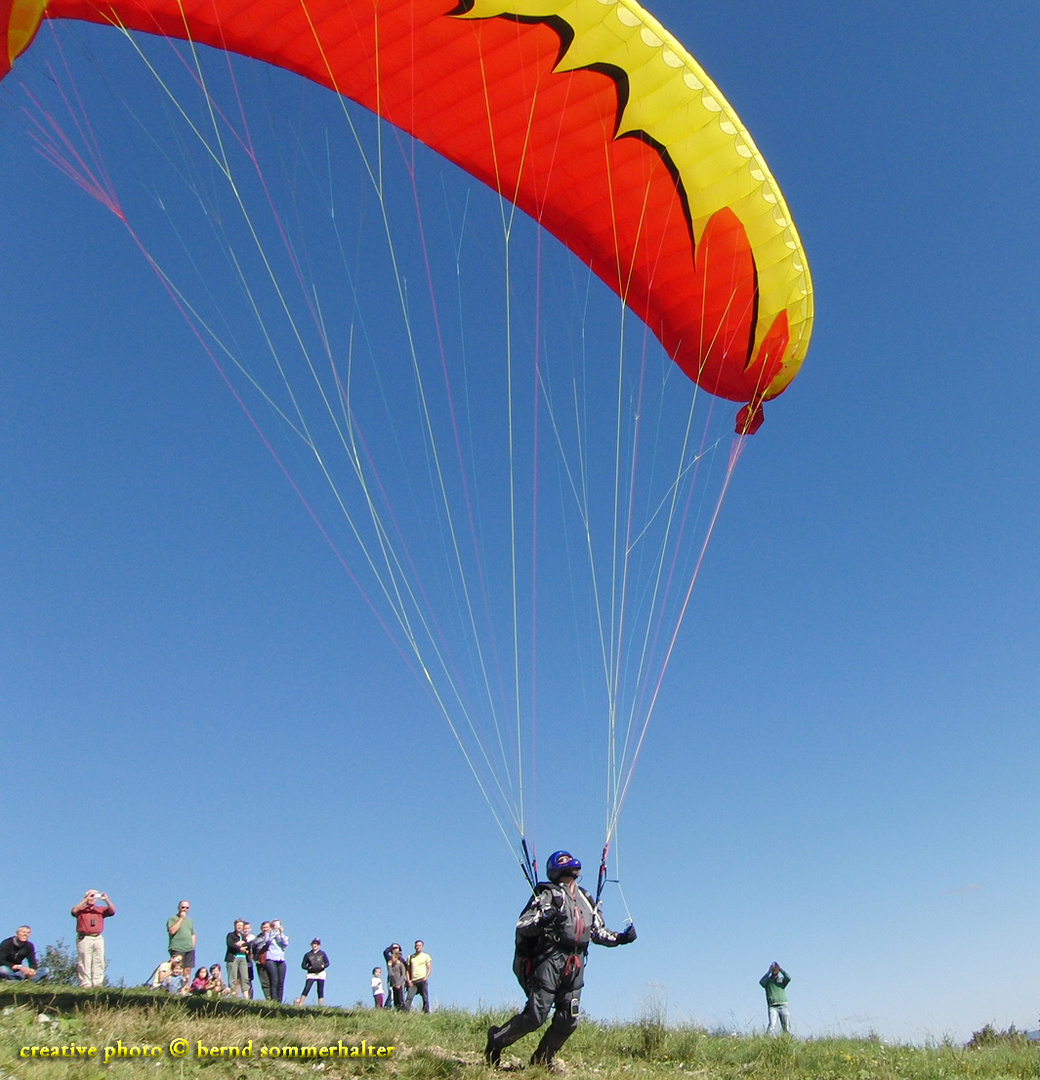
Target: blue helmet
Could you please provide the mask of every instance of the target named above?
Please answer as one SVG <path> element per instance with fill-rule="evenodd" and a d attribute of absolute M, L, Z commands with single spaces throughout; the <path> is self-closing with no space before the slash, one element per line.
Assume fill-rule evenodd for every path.
<path fill-rule="evenodd" d="M 546 873 L 550 882 L 555 883 L 565 874 L 572 873 L 576 876 L 581 870 L 581 861 L 564 850 L 555 852 L 550 856 L 546 865 Z"/>

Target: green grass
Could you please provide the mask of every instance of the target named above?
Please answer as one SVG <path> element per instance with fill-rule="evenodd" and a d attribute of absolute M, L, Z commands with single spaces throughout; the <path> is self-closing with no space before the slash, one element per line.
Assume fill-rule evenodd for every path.
<path fill-rule="evenodd" d="M 384 1076 L 396 1080 L 487 1080 L 497 1074 L 483 1064 L 482 1051 L 488 1025 L 504 1020 L 504 1010 L 473 1013 L 443 1009 L 430 1016 L 369 1009 L 352 1010 L 281 1007 L 255 1002 L 174 999 L 144 989 L 85 991 L 65 988 L 15 987 L 0 986 L 0 1080 L 155 1076 L 223 1078 Z M 669 1027 L 658 1010 L 650 1009 L 636 1022 L 607 1024 L 585 1019 L 560 1056 L 569 1077 L 579 1080 L 691 1077 L 707 1080 L 953 1080 L 995 1077 L 1040 1077 L 1040 1048 L 1000 1033 L 971 1048 L 948 1044 L 926 1047 L 892 1045 L 876 1040 L 836 1039 L 799 1040 L 713 1034 L 694 1027 Z M 386 1057 L 301 1057 L 299 1048 L 363 1046 L 393 1048 Z M 96 1057 L 57 1060 L 20 1057 L 23 1047 L 96 1047 Z M 533 1035 L 512 1049 L 498 1075 L 519 1071 L 537 1041 Z M 253 1057 L 198 1056 L 198 1043 L 207 1048 L 247 1047 L 252 1039 Z M 170 1046 L 177 1039 L 187 1040 L 187 1056 L 171 1057 Z M 162 1056 L 129 1056 L 134 1048 L 161 1047 Z M 117 1056 L 120 1043 L 128 1053 L 103 1064 L 106 1046 Z M 536 1080 L 547 1075 L 541 1068 L 524 1068 L 525 1076 Z"/>

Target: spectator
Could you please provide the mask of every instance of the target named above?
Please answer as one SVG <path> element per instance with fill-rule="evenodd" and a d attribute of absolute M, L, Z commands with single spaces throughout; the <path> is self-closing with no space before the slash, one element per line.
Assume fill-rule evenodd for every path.
<path fill-rule="evenodd" d="M 208 994 L 209 989 L 209 969 L 203 966 L 198 968 L 190 987 L 191 994 L 195 995 L 204 996 Z"/>
<path fill-rule="evenodd" d="M 401 946 L 396 942 L 383 951 L 387 964 L 387 971 L 391 994 L 391 1000 L 386 1003 L 388 1008 L 392 1002 L 394 1009 L 405 1010 L 405 996 L 407 981 L 407 967 L 401 953 Z"/>
<path fill-rule="evenodd" d="M 233 931 L 227 934 L 225 961 L 227 968 L 227 990 L 241 998 L 251 998 L 251 977 L 248 953 L 249 949 L 244 920 L 236 919 Z"/>
<path fill-rule="evenodd" d="M 785 989 L 791 978 L 775 961 L 759 982 L 764 989 L 767 997 L 768 1023 L 767 1034 L 775 1037 L 781 1027 L 784 1034 L 789 1034 L 790 1020 L 789 1009 Z"/>
<path fill-rule="evenodd" d="M 224 983 L 222 975 L 220 964 L 214 964 L 210 966 L 209 975 L 209 988 L 213 997 L 221 997 L 230 994 L 230 988 Z"/>
<path fill-rule="evenodd" d="M 261 937 L 264 942 L 265 962 L 269 984 L 269 998 L 281 1003 L 283 999 L 286 964 L 285 959 L 285 950 L 290 942 L 279 920 L 272 920 L 269 925 L 269 930 Z"/>
<path fill-rule="evenodd" d="M 271 929 L 270 921 L 263 921 L 261 925 L 261 934 L 253 938 L 251 944 L 252 955 L 256 965 L 256 971 L 263 995 L 266 1000 L 272 998 L 269 976 L 266 966 L 267 948 L 267 936 Z"/>
<path fill-rule="evenodd" d="M 382 969 L 378 966 L 372 969 L 372 975 L 371 986 L 375 1008 L 379 1009 L 383 1008 L 384 998 L 384 986 L 382 978 Z"/>
<path fill-rule="evenodd" d="M 161 988 L 165 979 L 168 977 L 171 971 L 171 961 L 163 961 L 158 965 L 145 985 L 155 989 Z"/>
<path fill-rule="evenodd" d="M 253 960 L 252 945 L 256 938 L 252 931 L 252 924 L 246 921 L 243 928 L 247 945 L 247 962 L 248 994 L 249 998 L 253 999 L 253 989 L 252 982 L 254 975 L 254 967 Z"/>
<path fill-rule="evenodd" d="M 407 964 L 407 981 L 408 989 L 405 1010 L 410 1011 L 414 997 L 418 994 L 423 999 L 423 1012 L 428 1014 L 431 1010 L 429 997 L 428 980 L 432 970 L 432 959 L 424 950 L 424 942 L 420 940 L 415 940 L 415 951 L 409 958 Z"/>
<path fill-rule="evenodd" d="M 175 954 L 170 961 L 170 971 L 162 983 L 163 988 L 170 994 L 183 994 L 187 992 L 187 987 L 182 958 Z"/>
<path fill-rule="evenodd" d="M 195 963 L 196 939 L 193 921 L 188 915 L 190 908 L 190 902 L 183 900 L 178 904 L 178 913 L 167 921 L 168 947 L 171 958 L 175 953 L 181 955 L 185 970 L 190 972 Z"/>
<path fill-rule="evenodd" d="M 80 988 L 103 987 L 105 974 L 104 919 L 115 915 L 115 909 L 106 893 L 88 889 L 83 899 L 71 909 L 71 914 L 77 921 L 77 972 Z"/>
<path fill-rule="evenodd" d="M 47 967 L 38 968 L 34 944 L 30 941 L 31 927 L 24 925 L 18 927 L 14 935 L 0 942 L 0 979 L 20 981 L 27 980 L 38 982 L 46 979 L 49 973 Z"/>
<path fill-rule="evenodd" d="M 307 974 L 304 987 L 300 995 L 293 1004 L 299 1005 L 305 1003 L 312 985 L 317 989 L 317 1001 L 319 1006 L 324 1006 L 326 970 L 329 966 L 329 960 L 326 953 L 321 948 L 321 940 L 316 938 L 311 941 L 311 950 L 304 955 L 301 966 Z"/>

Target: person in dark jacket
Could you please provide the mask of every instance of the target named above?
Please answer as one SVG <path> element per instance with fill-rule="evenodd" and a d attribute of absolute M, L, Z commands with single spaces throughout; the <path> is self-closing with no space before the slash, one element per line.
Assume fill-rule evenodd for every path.
<path fill-rule="evenodd" d="M 0 942 L 0 979 L 41 981 L 49 975 L 48 968 L 38 968 L 34 944 L 30 941 L 31 927 L 24 925 L 18 927 L 14 935 Z"/>
<path fill-rule="evenodd" d="M 327 954 L 322 950 L 320 939 L 314 938 L 311 943 L 311 950 L 304 955 L 301 966 L 306 973 L 305 984 L 300 996 L 296 998 L 294 1004 L 300 1005 L 305 1003 L 312 985 L 315 985 L 317 992 L 317 1002 L 319 1006 L 324 1006 L 326 971 L 330 964 Z"/>
<path fill-rule="evenodd" d="M 527 997 L 525 1008 L 500 1027 L 489 1028 L 484 1057 L 489 1065 L 498 1066 L 504 1049 L 542 1025 L 553 1008 L 553 1019 L 531 1057 L 531 1063 L 551 1067 L 554 1057 L 578 1025 L 585 961 L 590 943 L 611 947 L 636 941 L 636 931 L 630 923 L 620 934 L 606 928 L 599 905 L 578 884 L 582 863 L 567 851 L 556 851 L 547 862 L 548 883 L 540 883 L 517 921 L 514 971 Z"/>
<path fill-rule="evenodd" d="M 257 977 L 261 987 L 263 996 L 266 1000 L 271 998 L 271 989 L 268 971 L 266 967 L 267 937 L 271 929 L 271 922 L 263 921 L 260 928 L 261 934 L 254 937 L 250 944 L 251 954 L 255 964 Z"/>
<path fill-rule="evenodd" d="M 227 968 L 227 985 L 229 992 L 240 998 L 246 999 L 252 997 L 251 973 L 249 959 L 249 944 L 246 933 L 244 920 L 236 918 L 233 930 L 227 934 L 225 960 Z"/>

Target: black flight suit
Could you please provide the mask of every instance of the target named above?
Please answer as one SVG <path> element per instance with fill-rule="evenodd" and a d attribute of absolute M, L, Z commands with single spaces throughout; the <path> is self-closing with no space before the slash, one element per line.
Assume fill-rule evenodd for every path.
<path fill-rule="evenodd" d="M 500 1028 L 492 1028 L 488 1035 L 487 1054 L 489 1061 L 496 1064 L 502 1050 L 541 1026 L 555 1005 L 554 1017 L 530 1060 L 547 1065 L 577 1027 L 586 956 L 590 942 L 610 947 L 635 941 L 635 931 L 631 926 L 619 934 L 606 928 L 599 907 L 585 890 L 576 887 L 574 897 L 564 884 L 539 883 L 538 889 L 522 912 L 517 923 L 514 971 L 528 998 L 525 1008 Z"/>

